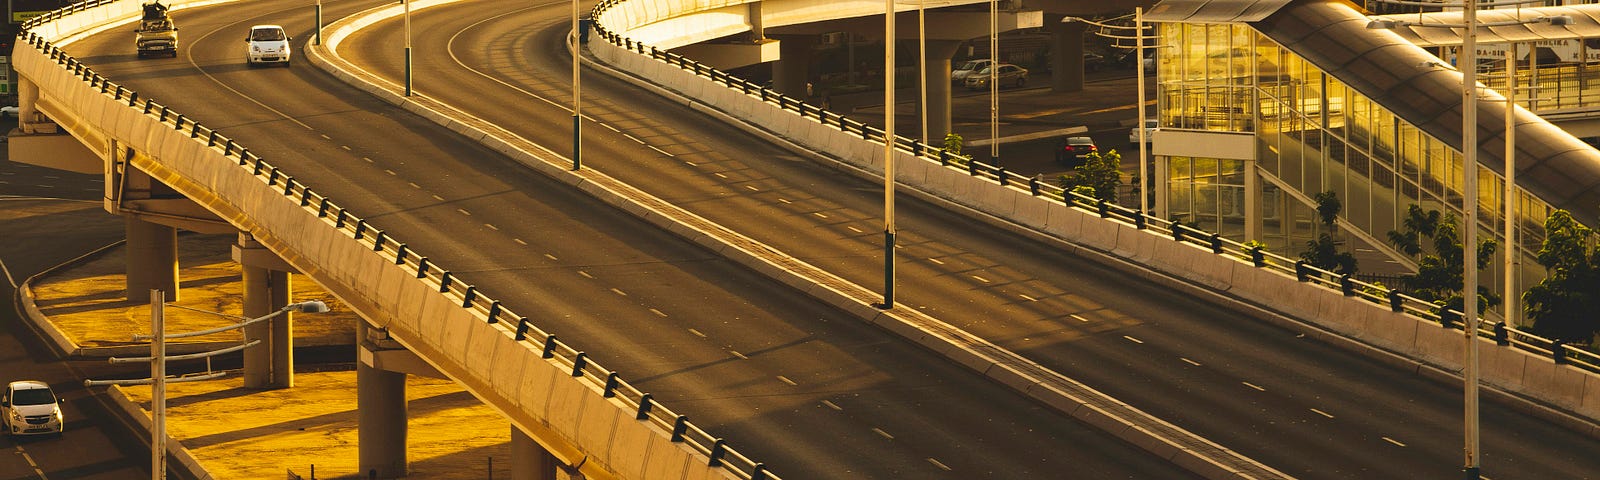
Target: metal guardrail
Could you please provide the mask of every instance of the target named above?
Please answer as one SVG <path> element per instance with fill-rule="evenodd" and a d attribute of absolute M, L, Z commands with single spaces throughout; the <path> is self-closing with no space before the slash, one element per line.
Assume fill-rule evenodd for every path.
<path fill-rule="evenodd" d="M 298 198 L 300 208 L 324 219 L 353 240 L 370 246 L 375 253 L 392 259 L 396 265 L 411 270 L 418 280 L 437 285 L 439 294 L 450 297 L 462 308 L 471 310 L 515 339 L 542 353 L 543 358 L 569 369 L 572 377 L 601 388 L 605 397 L 617 399 L 636 410 L 636 420 L 649 422 L 670 434 L 672 442 L 684 444 L 709 458 L 708 465 L 725 469 L 737 478 L 753 480 L 780 480 L 766 466 L 736 451 L 721 438 L 689 422 L 686 416 L 675 412 L 625 381 L 616 373 L 591 360 L 586 352 L 574 348 L 534 325 L 528 317 L 519 315 L 396 238 L 318 193 L 218 131 L 109 80 L 30 30 L 44 23 L 96 6 L 112 3 L 119 0 L 89 0 L 47 13 L 26 22 L 18 36 L 26 44 L 35 48 L 103 94 L 141 111 L 178 131 L 187 131 L 191 139 L 221 150 L 222 156 L 237 158 L 238 167 L 247 170 L 270 187 L 281 186 L 284 197 Z"/>
<path fill-rule="evenodd" d="M 1145 214 L 1139 211 L 1065 190 L 1061 187 L 1007 171 L 1003 166 L 989 165 L 898 134 L 894 139 L 895 150 L 948 168 L 961 170 L 972 176 L 1095 214 L 1108 221 L 1116 221 L 1169 238 L 1173 241 L 1197 246 L 1240 262 L 1294 276 L 1300 281 L 1340 291 L 1346 296 L 1361 298 L 1424 322 L 1440 324 L 1442 328 L 1462 329 L 1461 312 L 1441 309 L 1436 305 L 1387 287 L 1359 280 L 1348 274 L 1340 274 L 1226 238 L 1218 234 Z M 885 134 L 882 130 L 732 75 L 678 54 L 660 50 L 612 31 L 599 21 L 590 21 L 598 37 L 619 47 L 678 67 L 804 118 L 810 118 L 849 134 L 857 134 L 864 141 L 881 143 Z M 1480 337 L 1494 339 L 1497 345 L 1515 348 L 1540 355 L 1558 364 L 1568 364 L 1590 372 L 1600 373 L 1600 355 L 1507 326 L 1504 322 L 1490 322 L 1478 317 L 1474 327 Z M 601 19 L 606 10 L 627 0 L 603 0 L 591 10 L 590 19 Z"/>

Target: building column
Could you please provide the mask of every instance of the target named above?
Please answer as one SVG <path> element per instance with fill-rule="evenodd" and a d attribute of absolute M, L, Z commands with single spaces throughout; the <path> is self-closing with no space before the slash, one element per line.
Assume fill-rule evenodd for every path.
<path fill-rule="evenodd" d="M 285 312 L 270 320 L 244 327 L 245 341 L 260 340 L 262 344 L 244 350 L 244 387 L 249 388 L 288 388 L 293 386 L 293 369 L 292 312 Z M 235 260 L 241 264 L 243 291 L 243 315 L 250 319 L 270 314 L 290 303 L 291 278 L 289 272 L 269 267 L 276 265 L 267 258 L 277 258 L 246 234 L 241 233 L 235 246 Z"/>
<path fill-rule="evenodd" d="M 510 427 L 511 433 L 510 450 L 511 460 L 511 480 L 558 480 L 557 475 L 560 465 L 554 456 L 514 425 Z"/>
<path fill-rule="evenodd" d="M 126 299 L 134 304 L 148 304 L 151 290 L 162 290 L 166 295 L 166 302 L 176 302 L 179 298 L 178 282 L 179 270 L 177 247 L 177 228 L 144 221 L 132 216 L 125 216 L 126 253 L 125 257 L 126 273 L 125 279 Z"/>
<path fill-rule="evenodd" d="M 779 38 L 779 59 L 772 64 L 773 88 L 780 93 L 794 98 L 809 99 L 813 94 L 812 89 L 807 88 L 811 80 L 809 68 L 813 47 L 819 43 L 819 37 L 812 35 L 784 35 Z"/>
<path fill-rule="evenodd" d="M 18 109 L 19 127 L 27 127 L 26 122 L 32 122 L 36 109 L 35 105 L 39 95 L 39 90 L 37 84 L 30 79 L 19 75 L 16 79 L 17 83 Z M 31 130 L 24 129 L 23 133 L 32 133 Z"/>
<path fill-rule="evenodd" d="M 357 361 L 358 457 L 358 469 L 360 478 L 367 478 L 372 473 L 376 473 L 376 478 L 390 479 L 403 477 L 408 474 L 407 455 L 407 408 L 405 374 L 374 368 Z M 364 321 L 357 321 L 357 339 L 364 339 L 370 327 Z"/>
<path fill-rule="evenodd" d="M 927 86 L 927 102 L 926 109 L 928 121 L 928 144 L 937 146 L 942 145 L 945 135 L 952 132 L 952 120 L 951 97 L 952 92 L 951 69 L 951 61 L 962 42 L 950 40 L 929 40 L 926 53 L 924 79 Z"/>
<path fill-rule="evenodd" d="M 1088 24 L 1081 22 L 1053 22 L 1048 28 L 1051 38 L 1052 92 L 1078 92 L 1084 89 L 1084 68 L 1082 56 L 1084 49 L 1083 37 Z"/>
<path fill-rule="evenodd" d="M 1264 231 L 1262 180 L 1257 172 L 1258 160 L 1245 160 L 1244 165 L 1244 192 L 1245 240 L 1262 240 Z"/>

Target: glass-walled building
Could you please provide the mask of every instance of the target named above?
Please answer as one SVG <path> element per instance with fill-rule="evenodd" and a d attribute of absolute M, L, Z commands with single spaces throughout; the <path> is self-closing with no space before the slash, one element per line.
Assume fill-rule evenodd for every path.
<path fill-rule="evenodd" d="M 1414 260 L 1399 252 L 1386 240 L 1389 231 L 1399 230 L 1410 205 L 1461 216 L 1463 164 L 1459 150 L 1429 134 L 1245 23 L 1161 23 L 1157 72 L 1157 109 L 1162 130 L 1152 149 L 1164 191 L 1157 191 L 1156 213 L 1239 241 L 1258 240 L 1282 256 L 1297 257 L 1321 231 L 1314 196 L 1332 191 L 1342 204 L 1338 235 L 1345 250 L 1362 254 L 1361 272 L 1392 274 L 1414 271 Z M 1503 229 L 1503 178 L 1495 171 L 1480 166 L 1477 203 L 1482 238 L 1498 239 Z M 1553 208 L 1524 191 L 1517 202 L 1519 235 L 1524 254 L 1536 251 L 1543 240 L 1543 223 Z M 1523 263 L 1523 286 L 1543 278 L 1542 268 L 1530 260 Z M 1499 283 L 1501 261 L 1482 275 L 1486 286 Z M 1449 68 L 1439 63 L 1425 68 Z M 1499 97 L 1491 91 L 1485 100 Z"/>

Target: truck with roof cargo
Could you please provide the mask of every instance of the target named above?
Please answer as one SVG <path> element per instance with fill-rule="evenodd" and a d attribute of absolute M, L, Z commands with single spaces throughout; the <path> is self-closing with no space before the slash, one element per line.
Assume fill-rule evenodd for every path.
<path fill-rule="evenodd" d="M 143 15 L 136 30 L 136 46 L 138 57 L 143 57 L 153 55 L 165 55 L 173 57 L 177 57 L 178 40 L 177 33 L 178 29 L 167 13 L 168 8 L 157 1 L 143 5 Z"/>

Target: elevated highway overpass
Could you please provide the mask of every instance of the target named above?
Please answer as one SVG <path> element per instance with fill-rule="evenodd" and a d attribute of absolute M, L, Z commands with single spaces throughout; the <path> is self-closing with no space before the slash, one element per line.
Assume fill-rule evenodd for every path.
<path fill-rule="evenodd" d="M 930 241 L 930 243 L 925 243 L 935 250 L 942 251 L 947 254 L 937 254 L 929 258 L 941 259 L 941 261 L 949 261 L 949 259 L 956 259 L 963 262 L 963 269 L 973 270 L 973 272 L 978 272 L 979 278 L 988 275 L 973 269 L 991 269 L 999 264 L 1005 264 L 1005 266 L 1026 266 L 1031 261 L 1037 261 L 1037 259 L 1051 259 L 1051 261 L 1064 261 L 1060 253 L 1043 253 L 1043 250 L 1034 251 L 1032 248 L 1002 262 L 998 262 L 993 259 L 985 259 L 978 256 L 971 256 L 971 251 L 985 251 L 977 246 L 953 245 L 939 245 Z M 1114 344 L 1114 342 L 1129 342 L 1116 333 L 1121 333 L 1134 338 L 1145 339 L 1150 339 L 1145 335 L 1155 328 L 1145 328 L 1136 333 L 1132 330 L 1127 330 L 1116 323 L 1102 323 L 1096 322 L 1096 325 L 1109 326 L 1110 330 L 1101 330 L 1102 334 L 1098 334 L 1099 338 L 1107 344 Z M 861 214 L 855 213 L 848 213 L 848 211 L 868 211 L 872 210 L 869 205 L 861 200 L 850 200 L 850 202 L 855 204 L 846 210 L 841 210 L 846 206 L 827 206 L 821 210 L 813 210 L 803 211 L 799 214 L 810 214 L 814 217 L 814 213 L 834 214 L 835 219 L 839 213 L 847 213 L 849 218 L 857 219 L 862 218 Z M 1115 352 L 1115 347 L 1111 347 L 1100 354 L 1095 355 L 1106 355 L 1106 357 L 1092 358 L 1085 358 L 1085 360 L 1094 360 L 1094 362 L 1103 362 L 1109 358 L 1116 358 L 1117 365 L 1122 365 L 1122 363 L 1138 363 L 1143 361 L 1138 358 L 1148 354 L 1128 354 L 1128 352 Z M 1067 296 L 1062 296 L 1061 302 L 1052 302 L 1046 306 L 1037 306 L 1043 312 L 1062 312 L 1062 310 L 1073 310 L 1063 306 L 1069 306 L 1074 302 L 1079 302 L 1084 300 L 1068 293 Z M 1135 323 L 1128 323 L 1128 325 L 1138 325 L 1139 322 L 1149 322 L 1149 318 L 1181 317 L 1182 314 L 1173 314 L 1173 312 L 1144 312 L 1144 314 L 1129 315 L 1130 317 L 1122 318 L 1122 320 L 1130 320 Z M 707 198 L 712 197 L 726 197 L 726 195 L 704 194 L 695 194 L 688 197 L 682 197 L 682 201 L 674 197 L 674 203 L 706 203 Z M 723 166 L 731 166 L 732 170 L 723 170 L 719 167 L 717 173 L 721 173 L 725 176 L 732 176 L 740 171 L 748 171 L 749 165 L 738 165 L 738 162 L 730 163 L 726 163 L 726 158 L 723 158 Z M 719 187 L 714 187 L 714 190 L 726 189 L 724 187 L 733 187 L 733 189 L 737 189 L 753 179 L 746 178 L 735 181 L 729 181 Z M 1116 371 L 1100 371 L 1105 376 L 1109 376 L 1105 382 L 1117 382 L 1126 374 L 1121 374 Z M 1229 426 L 1229 421 L 1250 421 L 1250 419 L 1227 419 L 1227 421 L 1219 421 L 1218 430 L 1234 429 L 1238 426 Z M 1086 342 L 1080 341 L 1076 339 L 1065 338 L 1060 341 L 1050 341 L 1051 346 L 1058 346 L 1058 344 L 1067 344 L 1067 341 L 1074 342 L 1080 347 L 1086 346 Z M 1093 283 L 1094 280 L 1061 280 L 1057 280 L 1051 283 L 1061 282 L 1061 285 L 1066 285 L 1066 283 L 1078 283 L 1078 285 L 1083 285 L 1083 283 Z M 394 78 L 395 66 L 390 62 L 389 66 L 379 66 L 375 68 L 382 72 L 382 69 L 387 69 L 390 78 Z M 826 258 L 828 253 L 813 253 L 802 255 L 806 258 L 811 259 Z M 1322 360 L 1307 360 L 1307 362 L 1325 362 L 1325 357 L 1321 356 L 1331 352 L 1318 352 L 1318 354 L 1313 354 L 1309 357 L 1323 357 Z M 1174 399 L 1174 405 L 1180 405 L 1185 402 L 1193 402 L 1188 398 L 1180 397 Z M 927 277 L 940 277 L 948 274 L 939 274 L 939 270 L 930 268 L 932 273 Z M 968 280 L 962 280 L 962 282 L 968 282 L 968 285 L 978 285 L 978 283 L 988 283 L 968 278 Z M 525 118 L 529 116 L 525 114 L 517 114 L 517 112 L 510 112 L 509 117 L 514 118 L 520 117 Z M 1002 296 L 1010 296 L 1011 291 L 993 291 L 988 294 L 1002 294 Z M 1217 394 L 1223 397 L 1232 397 L 1232 394 L 1223 390 L 1218 390 Z M 981 318 L 982 313 L 978 315 L 957 315 L 957 317 L 968 318 Z M 1026 275 L 1010 274 L 1004 274 L 1009 278 L 1026 278 Z M 751 183 L 758 187 L 763 182 L 773 181 L 773 179 L 760 179 L 760 181 Z M 1163 366 L 1160 366 L 1160 362 L 1150 362 L 1155 364 L 1154 368 L 1150 368 L 1150 370 L 1162 370 Z M 288 152 L 272 152 L 272 158 L 277 158 L 284 154 L 288 154 Z M 1268 327 L 1264 332 L 1264 336 L 1276 336 Z M 1027 267 L 1022 274 L 1032 274 L 1034 267 Z M 1184 406 L 1173 406 L 1170 410 L 1179 411 L 1184 410 Z M 1284 352 L 1274 352 L 1274 354 L 1267 355 L 1267 357 L 1277 357 L 1278 354 L 1289 355 Z M 732 208 L 728 205 L 728 215 L 740 209 L 738 208 Z M 1226 400 L 1221 401 L 1213 404 L 1221 409 Z M 370 48 L 358 48 L 354 51 L 374 51 Z M 1174 373 L 1174 378 L 1181 378 L 1185 375 L 1181 373 Z M 1117 318 L 1096 318 L 1096 320 L 1117 320 Z M 805 171 L 786 171 L 786 174 L 793 173 L 805 173 Z M 515 125 L 515 119 L 510 122 L 493 122 L 496 123 L 509 123 L 509 125 Z M 818 238 L 825 237 L 834 237 L 834 235 L 818 235 Z M 1385 395 L 1377 392 L 1368 392 L 1368 394 L 1379 395 Z M 1047 347 L 1038 347 L 1038 350 L 1051 350 Z M 427 93 L 427 86 L 423 85 L 421 90 Z M 838 199 L 848 197 L 848 195 L 837 195 Z M 1029 256 L 1037 252 L 1037 256 L 1030 260 Z M 1128 307 L 1116 307 L 1124 311 L 1129 310 Z M 938 307 L 942 310 L 949 310 L 951 307 Z M 939 302 L 925 302 L 931 306 Z M 1246 410 L 1253 410 L 1253 406 L 1246 406 Z M 1553 464 L 1563 464 L 1564 460 L 1555 462 Z M 990 274 L 988 278 L 1001 278 Z M 373 40 L 374 43 L 382 43 L 381 40 Z M 1054 286 L 1050 290 L 1055 290 L 1061 286 Z M 988 307 L 979 306 L 979 311 Z M 971 290 L 972 286 L 966 286 L 966 290 Z M 1267 374 L 1267 376 L 1278 376 L 1278 374 Z M 1181 379 L 1174 379 L 1174 382 L 1181 382 Z M 716 162 L 706 162 L 707 166 Z M 1032 282 L 1032 280 L 1022 280 L 1022 282 Z M 949 291 L 960 291 L 960 287 L 955 290 L 946 290 Z M 1163 349 L 1173 349 L 1173 347 L 1163 347 Z M 830 217 L 828 216 L 822 216 L 822 220 Z M 627 122 L 617 124 L 625 126 Z M 661 147 L 670 147 L 663 143 Z M 646 181 L 642 184 L 650 184 L 650 181 Z M 851 189 L 847 183 L 845 189 Z M 1070 291 L 1063 287 L 1061 291 Z M 478 211 L 477 208 L 472 208 L 472 211 Z M 998 250 L 1006 250 L 1006 248 L 998 248 Z M 1096 275 L 1088 275 L 1088 277 L 1096 277 Z M 1231 374 L 1225 378 L 1233 378 Z M 635 118 L 634 122 L 638 122 L 638 118 Z M 835 197 L 831 193 L 828 197 Z M 1219 349 L 1226 349 L 1226 347 L 1219 347 Z M 389 27 L 394 30 L 394 25 Z M 1048 315 L 1060 315 L 1058 314 L 1045 314 Z M 352 40 L 352 42 L 358 42 L 358 40 Z M 859 189 L 859 187 L 853 187 L 853 189 Z M 760 206 L 757 206 L 757 210 L 760 210 Z M 955 252 L 955 256 L 949 255 Z M 1080 309 L 1080 307 L 1074 307 L 1074 309 Z M 1192 336 L 1192 331 L 1189 332 L 1190 336 Z M 1290 410 L 1291 406 L 1284 411 Z M 806 189 L 811 189 L 811 187 L 806 187 Z M 800 250 L 800 248 L 795 248 L 795 250 Z M 990 250 L 995 250 L 995 248 L 990 248 Z M 1104 275 L 1099 275 L 1099 277 L 1104 277 Z M 1061 318 L 1061 320 L 1066 320 L 1066 318 Z M 1212 365 L 1209 361 L 1207 365 Z M 1440 464 L 1440 466 L 1445 466 L 1445 464 Z M 744 230 L 743 226 L 740 230 Z"/>

